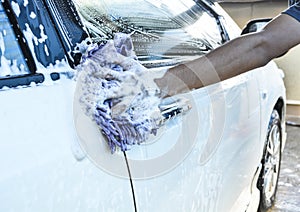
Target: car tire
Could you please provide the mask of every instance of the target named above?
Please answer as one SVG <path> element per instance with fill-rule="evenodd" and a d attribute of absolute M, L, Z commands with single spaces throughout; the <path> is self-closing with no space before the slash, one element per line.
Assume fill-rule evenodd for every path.
<path fill-rule="evenodd" d="M 269 123 L 264 151 L 262 159 L 262 169 L 258 181 L 258 187 L 260 191 L 260 202 L 258 211 L 265 211 L 269 208 L 274 204 L 280 170 L 281 157 L 282 135 L 281 123 L 279 114 L 277 110 L 273 110 L 271 116 Z"/>

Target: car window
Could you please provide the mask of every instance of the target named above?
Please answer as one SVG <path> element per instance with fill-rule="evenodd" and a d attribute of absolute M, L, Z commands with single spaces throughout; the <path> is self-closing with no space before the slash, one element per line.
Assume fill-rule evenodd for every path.
<path fill-rule="evenodd" d="M 132 38 L 136 54 L 146 67 L 152 67 L 168 65 L 174 65 L 185 60 L 189 60 L 193 57 L 202 55 L 222 44 L 222 38 L 215 18 L 205 8 L 191 0 L 174 1 L 164 0 L 101 0 L 96 2 L 92 0 L 75 0 L 77 5 L 91 36 L 95 42 L 102 42 L 109 39 L 112 39 L 115 32 L 132 33 Z"/>
<path fill-rule="evenodd" d="M 29 69 L 23 55 L 16 38 L 16 36 L 12 28 L 5 12 L 1 3 L 0 4 L 0 78 L 25 74 L 30 73 Z"/>

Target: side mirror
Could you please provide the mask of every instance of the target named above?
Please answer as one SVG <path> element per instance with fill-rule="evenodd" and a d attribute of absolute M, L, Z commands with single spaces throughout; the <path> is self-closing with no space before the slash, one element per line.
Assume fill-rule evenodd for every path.
<path fill-rule="evenodd" d="M 265 19 L 256 19 L 249 21 L 245 27 L 243 29 L 241 35 L 246 34 L 254 32 L 258 32 L 262 30 L 266 24 L 272 20 L 271 18 L 267 18 Z"/>

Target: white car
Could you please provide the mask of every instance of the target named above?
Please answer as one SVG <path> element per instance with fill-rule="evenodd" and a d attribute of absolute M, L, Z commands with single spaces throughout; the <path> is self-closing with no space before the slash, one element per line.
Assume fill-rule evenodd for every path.
<path fill-rule="evenodd" d="M 271 206 L 274 201 L 280 167 L 281 154 L 285 143 L 285 88 L 283 82 L 283 73 L 273 61 L 263 67 L 238 76 L 182 95 L 190 100 L 192 109 L 184 115 L 172 113 L 172 117 L 157 133 L 142 144 L 133 146 L 125 154 L 120 151 L 111 154 L 104 137 L 94 122 L 78 107 L 74 67 L 79 63 L 82 53 L 87 50 L 89 45 L 112 39 L 115 32 L 131 33 L 136 55 L 146 68 L 169 67 L 206 53 L 239 35 L 241 31 L 218 4 L 208 1 L 178 0 L 174 1 L 118 0 L 88 1 L 84 0 L 68 1 L 26 1 L 16 0 L 0 2 L 0 45 L 1 49 L 0 78 L 0 211 L 188 211 L 262 211 Z M 172 112 L 181 107 L 174 105 Z"/>

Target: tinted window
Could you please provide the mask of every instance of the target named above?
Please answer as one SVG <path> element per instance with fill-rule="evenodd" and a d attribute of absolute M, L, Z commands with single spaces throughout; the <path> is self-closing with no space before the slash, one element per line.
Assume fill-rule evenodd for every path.
<path fill-rule="evenodd" d="M 205 9 L 191 0 L 179 0 L 175 1 L 165 0 L 157 1 L 159 0 L 104 0 L 96 2 L 92 0 L 76 0 L 79 9 L 86 23 L 88 29 L 94 41 L 100 42 L 112 38 L 115 32 L 133 33 L 132 36 L 136 53 L 145 66 L 151 67 L 165 65 L 171 65 L 191 58 L 192 57 L 204 54 L 223 43 L 215 18 Z"/>
<path fill-rule="evenodd" d="M 26 63 L 23 55 L 16 39 L 16 37 L 1 3 L 0 4 L 0 59 L 0 77 L 8 76 L 12 76 L 29 73 L 29 70 Z"/>

